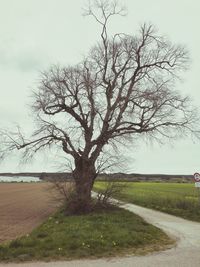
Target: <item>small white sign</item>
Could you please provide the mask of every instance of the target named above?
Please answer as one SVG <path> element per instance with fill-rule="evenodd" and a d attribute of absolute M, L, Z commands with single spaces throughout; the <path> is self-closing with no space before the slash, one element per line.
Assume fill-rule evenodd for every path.
<path fill-rule="evenodd" d="M 195 182 L 195 187 L 200 187 L 200 182 Z"/>

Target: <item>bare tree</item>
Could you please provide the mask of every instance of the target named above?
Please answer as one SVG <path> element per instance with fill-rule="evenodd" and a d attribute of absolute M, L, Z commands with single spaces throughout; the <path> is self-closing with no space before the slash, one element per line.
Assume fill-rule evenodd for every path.
<path fill-rule="evenodd" d="M 11 135 L 4 132 L 6 146 L 2 154 L 15 149 L 25 149 L 25 157 L 31 156 L 41 149 L 55 145 L 61 148 L 66 154 L 70 155 L 74 162 L 73 176 L 76 188 L 76 201 L 82 210 L 87 212 L 90 208 L 92 187 L 98 172 L 97 163 L 105 148 L 118 142 L 126 143 L 127 138 L 134 139 L 138 136 L 145 136 L 159 140 L 165 137 L 173 139 L 184 134 L 195 133 L 196 111 L 192 106 L 188 97 L 184 97 L 173 88 L 182 71 L 186 70 L 188 66 L 188 52 L 180 45 L 174 45 L 158 34 L 152 25 L 145 24 L 141 26 L 138 34 L 133 36 L 122 33 L 110 36 L 108 32 L 108 23 L 113 16 L 124 15 L 124 9 L 114 2 L 100 0 L 95 2 L 86 9 L 85 14 L 93 17 L 101 26 L 100 40 L 90 51 L 80 64 L 73 66 L 65 67 L 53 66 L 41 75 L 38 88 L 34 93 L 33 112 L 37 115 L 36 129 L 29 141 L 19 132 Z"/>

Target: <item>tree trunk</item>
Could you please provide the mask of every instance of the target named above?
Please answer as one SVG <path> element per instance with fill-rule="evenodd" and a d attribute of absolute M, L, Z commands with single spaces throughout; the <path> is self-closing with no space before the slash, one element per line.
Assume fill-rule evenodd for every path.
<path fill-rule="evenodd" d="M 75 161 L 75 168 L 73 172 L 73 176 L 75 181 L 76 197 L 75 195 L 74 206 L 74 212 L 77 213 L 86 213 L 91 211 L 92 206 L 92 202 L 91 193 L 96 175 L 95 165 L 91 161 L 83 159 L 84 158 L 79 158 L 79 159 Z"/>

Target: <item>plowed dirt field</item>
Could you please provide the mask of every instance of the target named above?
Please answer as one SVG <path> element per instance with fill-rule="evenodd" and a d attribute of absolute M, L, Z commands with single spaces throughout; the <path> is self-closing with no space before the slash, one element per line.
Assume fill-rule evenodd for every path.
<path fill-rule="evenodd" d="M 51 200 L 50 194 L 47 183 L 0 183 L 0 243 L 7 241 L 28 233 L 41 223 L 51 214 L 57 209 L 55 202 Z"/>

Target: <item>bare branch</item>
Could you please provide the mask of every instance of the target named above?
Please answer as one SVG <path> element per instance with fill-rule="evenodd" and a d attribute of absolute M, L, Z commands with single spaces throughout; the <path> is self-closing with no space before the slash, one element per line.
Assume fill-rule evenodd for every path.
<path fill-rule="evenodd" d="M 132 36 L 122 33 L 118 33 L 113 36 L 109 35 L 108 26 L 112 17 L 118 15 L 125 15 L 125 9 L 115 1 L 95 0 L 86 7 L 84 14 L 92 17 L 101 25 L 100 41 L 94 46 L 79 65 L 65 67 L 53 66 L 48 70 L 42 73 L 38 87 L 34 92 L 32 108 L 36 118 L 36 129 L 30 138 L 26 139 L 19 128 L 14 132 L 2 131 L 0 154 L 2 158 L 8 153 L 16 149 L 24 149 L 26 158 L 32 156 L 38 151 L 55 145 L 74 159 L 74 165 L 73 176 L 75 180 L 77 195 L 90 194 L 95 179 L 99 170 L 112 165 L 100 158 L 104 154 L 106 146 L 110 146 L 120 141 L 125 144 L 127 139 L 135 138 L 139 136 L 147 136 L 158 141 L 164 138 L 173 139 L 191 134 L 198 137 L 200 132 L 198 126 L 199 115 L 197 110 L 192 105 L 190 99 L 175 90 L 176 83 L 187 68 L 189 60 L 188 51 L 181 45 L 175 45 L 159 34 L 152 25 L 144 24 L 139 28 L 138 34 Z"/>

